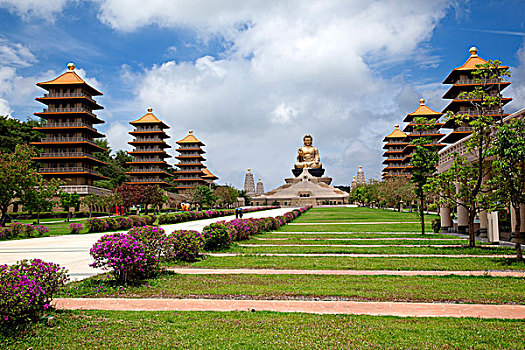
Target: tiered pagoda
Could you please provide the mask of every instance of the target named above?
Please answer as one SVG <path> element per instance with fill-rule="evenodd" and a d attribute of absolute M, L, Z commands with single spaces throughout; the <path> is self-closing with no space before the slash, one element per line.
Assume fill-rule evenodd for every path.
<path fill-rule="evenodd" d="M 441 113 L 433 110 L 425 105 L 425 100 L 420 98 L 420 105 L 414 112 L 407 114 L 404 120 L 407 124 L 403 131 L 407 134 L 405 141 L 408 143 L 403 150 L 404 159 L 409 171 L 412 167 L 410 165 L 410 160 L 414 151 L 417 146 L 412 144 L 413 141 L 418 138 L 424 137 L 428 138 L 430 142 L 422 146 L 429 148 L 435 146 L 437 150 L 439 150 L 446 146 L 438 141 L 446 134 L 440 133 L 440 129 L 445 124 L 438 122 L 443 113 Z M 423 126 L 423 124 L 419 124 L 414 121 L 415 118 L 425 118 L 427 126 L 433 125 L 432 129 L 422 130 L 417 126 Z"/>
<path fill-rule="evenodd" d="M 383 162 L 386 166 L 383 170 L 382 178 L 388 178 L 398 176 L 410 176 L 408 169 L 407 171 L 408 162 L 405 161 L 405 156 L 403 155 L 404 149 L 408 144 L 406 141 L 406 134 L 399 129 L 399 125 L 397 123 L 393 132 L 384 138 L 383 142 L 385 143 L 382 149 L 387 149 L 382 156 L 387 158 Z"/>
<path fill-rule="evenodd" d="M 94 180 L 108 179 L 96 172 L 96 167 L 107 164 L 95 158 L 94 153 L 106 151 L 94 142 L 95 138 L 105 137 L 93 125 L 105 123 L 92 112 L 103 108 L 92 98 L 103 94 L 87 83 L 74 72 L 75 67 L 74 63 L 68 63 L 68 71 L 51 81 L 37 83 L 38 86 L 48 91 L 44 96 L 35 99 L 48 107 L 34 114 L 44 120 L 43 126 L 33 128 L 46 135 L 39 141 L 30 143 L 44 150 L 41 154 L 33 159 L 41 164 L 38 172 L 46 178 L 57 178 L 64 181 L 63 190 L 67 192 L 76 192 L 80 194 L 99 192 L 93 185 Z"/>
<path fill-rule="evenodd" d="M 214 181 L 218 179 L 219 178 L 212 173 L 211 173 L 208 168 L 205 167 L 203 170 L 204 175 L 202 177 L 206 182 L 210 187 L 212 185 Z"/>
<path fill-rule="evenodd" d="M 164 141 L 169 137 L 164 130 L 170 128 L 152 113 L 152 108 L 149 108 L 147 113 L 137 120 L 130 122 L 135 128 L 130 134 L 136 138 L 128 143 L 134 147 L 133 151 L 127 153 L 133 157 L 132 161 L 126 163 L 131 166 L 131 170 L 125 173 L 129 176 L 129 184 L 152 185 L 158 185 L 162 187 L 170 186 L 168 179 L 172 176 L 166 170 L 171 166 L 164 160 L 170 157 L 164 150 L 171 147 Z"/>
<path fill-rule="evenodd" d="M 206 185 L 206 180 L 202 178 L 205 174 L 203 161 L 206 159 L 202 156 L 205 152 L 201 147 L 206 145 L 193 135 L 193 131 L 190 130 L 188 135 L 181 140 L 176 142 L 179 146 L 176 151 L 180 153 L 176 157 L 180 162 L 176 165 L 179 169 L 175 173 L 177 176 L 175 189 L 182 190 L 182 191 L 191 189 L 201 185 Z"/>
<path fill-rule="evenodd" d="M 452 84 L 449 90 L 444 94 L 443 98 L 453 100 L 444 108 L 443 113 L 450 111 L 456 115 L 461 114 L 466 114 L 475 118 L 478 112 L 473 107 L 472 102 L 480 102 L 480 100 L 474 100 L 467 97 L 461 98 L 458 96 L 463 92 L 471 92 L 477 87 L 482 86 L 485 92 L 494 95 L 501 91 L 510 85 L 510 82 L 506 81 L 487 80 L 479 81 L 475 80 L 476 76 L 471 73 L 479 68 L 475 66 L 488 62 L 477 55 L 477 48 L 473 47 L 469 50 L 471 55 L 465 63 L 461 67 L 455 68 L 452 71 L 443 82 L 443 84 Z M 454 143 L 471 134 L 471 128 L 466 121 L 463 125 L 457 125 L 455 118 L 452 118 L 444 124 L 443 128 L 452 129 L 454 130 L 441 141 L 444 143 Z M 499 120 L 509 114 L 504 114 L 502 110 L 494 109 L 485 112 Z M 513 100 L 511 98 L 502 98 L 502 106 Z M 500 68 L 509 68 L 506 66 L 500 66 Z"/>

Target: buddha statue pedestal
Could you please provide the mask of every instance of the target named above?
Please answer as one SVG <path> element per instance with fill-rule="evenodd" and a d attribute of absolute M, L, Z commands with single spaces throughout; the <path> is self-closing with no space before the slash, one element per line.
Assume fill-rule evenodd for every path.
<path fill-rule="evenodd" d="M 298 177 L 303 171 L 305 169 L 313 176 L 316 177 L 321 177 L 324 175 L 325 171 L 325 169 L 321 168 L 320 168 L 296 168 L 292 169 L 292 172 L 295 177 Z"/>

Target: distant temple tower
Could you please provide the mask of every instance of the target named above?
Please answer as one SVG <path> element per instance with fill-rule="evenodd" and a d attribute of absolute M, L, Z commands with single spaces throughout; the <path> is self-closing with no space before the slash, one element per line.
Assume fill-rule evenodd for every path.
<path fill-rule="evenodd" d="M 359 185 L 366 184 L 366 180 L 364 172 L 361 165 L 359 165 L 356 178 L 356 183 Z"/>
<path fill-rule="evenodd" d="M 255 195 L 258 196 L 264 194 L 264 186 L 261 180 L 261 178 L 259 178 L 257 184 L 256 183 L 256 188 Z"/>
<path fill-rule="evenodd" d="M 473 47 L 468 51 L 471 55 L 461 67 L 454 68 L 443 82 L 443 84 L 452 84 L 449 90 L 444 94 L 443 99 L 453 99 L 442 111 L 444 113 L 450 111 L 456 114 L 470 114 L 474 119 L 477 115 L 476 110 L 472 107 L 471 101 L 468 97 L 460 98 L 459 94 L 463 92 L 471 92 L 477 87 L 482 87 L 486 93 L 496 93 L 499 87 L 501 91 L 510 85 L 510 81 L 497 81 L 486 79 L 480 82 L 475 81 L 476 76 L 471 73 L 478 69 L 476 65 L 487 63 L 487 61 L 477 56 L 477 47 Z M 456 124 L 455 118 L 450 118 L 442 127 L 454 130 L 441 141 L 448 144 L 456 142 L 471 134 L 471 128 L 468 123 L 461 125 Z M 487 113 L 499 120 L 509 115 L 495 108 Z M 512 98 L 502 98 L 501 102 L 503 106 L 512 100 Z M 500 66 L 500 68 L 509 68 L 506 66 Z"/>
<path fill-rule="evenodd" d="M 206 145 L 193 135 L 193 131 L 190 130 L 188 135 L 183 139 L 176 142 L 179 146 L 177 150 L 180 154 L 176 158 L 180 161 L 176 166 L 180 169 L 174 173 L 178 175 L 176 182 L 177 184 L 175 188 L 181 190 L 185 190 L 192 189 L 200 185 L 204 185 L 208 182 L 202 177 L 205 175 L 203 162 L 206 159 L 202 156 L 205 152 L 201 147 Z"/>
<path fill-rule="evenodd" d="M 172 176 L 166 171 L 170 166 L 164 159 L 171 157 L 166 153 L 165 149 L 170 147 L 164 140 L 169 137 L 163 130 L 170 128 L 157 118 L 152 112 L 152 108 L 148 108 L 148 112 L 143 116 L 137 120 L 130 122 L 136 129 L 129 134 L 135 136 L 134 140 L 128 143 L 135 148 L 132 152 L 126 152 L 133 157 L 133 161 L 126 164 L 131 165 L 132 169 L 126 173 L 130 179 L 129 184 L 152 185 L 159 185 L 163 187 L 171 186 L 166 180 Z"/>
<path fill-rule="evenodd" d="M 244 185 L 244 190 L 248 196 L 254 196 L 256 192 L 255 191 L 255 187 L 253 174 L 251 173 L 251 169 L 248 169 L 248 171 L 245 176 Z"/>
<path fill-rule="evenodd" d="M 94 168 L 106 164 L 95 157 L 93 153 L 106 151 L 94 142 L 95 138 L 105 137 L 93 125 L 105 123 L 92 112 L 103 108 L 91 97 L 103 95 L 87 83 L 74 72 L 75 66 L 72 62 L 67 65 L 68 71 L 50 81 L 38 83 L 36 84 L 49 92 L 35 99 L 48 106 L 41 112 L 33 113 L 45 120 L 42 126 L 33 128 L 46 135 L 38 142 L 30 143 L 44 150 L 41 154 L 33 159 L 40 164 L 39 173 L 46 178 L 57 178 L 62 180 L 66 183 L 61 189 L 67 192 L 76 192 L 81 195 L 105 192 L 92 184 L 96 180 L 108 179 L 98 173 Z"/>
<path fill-rule="evenodd" d="M 409 176 L 407 169 L 408 164 L 405 160 L 403 154 L 404 149 L 408 144 L 405 139 L 407 135 L 399 129 L 399 125 L 397 123 L 393 132 L 384 138 L 385 145 L 382 147 L 386 150 L 382 156 L 387 158 L 383 162 L 386 166 L 383 170 L 382 178 L 387 178 L 395 176 Z"/>

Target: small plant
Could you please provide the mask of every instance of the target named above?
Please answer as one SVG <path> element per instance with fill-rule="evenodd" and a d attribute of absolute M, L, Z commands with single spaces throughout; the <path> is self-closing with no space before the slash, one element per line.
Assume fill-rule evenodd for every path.
<path fill-rule="evenodd" d="M 49 228 L 43 225 L 35 225 L 34 228 L 37 233 L 41 236 L 48 232 L 49 232 Z"/>
<path fill-rule="evenodd" d="M 84 229 L 83 225 L 80 223 L 71 223 L 69 226 L 70 233 L 72 234 L 76 234 L 80 233 L 80 231 Z"/>
<path fill-rule="evenodd" d="M 165 258 L 168 261 L 178 260 L 191 262 L 196 260 L 200 257 L 200 253 L 204 246 L 204 240 L 202 235 L 198 231 L 186 230 L 177 230 L 168 236 L 168 241 L 166 245 Z"/>
<path fill-rule="evenodd" d="M 91 248 L 90 253 L 94 261 L 90 266 L 96 268 L 111 271 L 117 283 L 122 284 L 126 284 L 129 282 L 136 282 L 152 276 L 156 273 L 158 264 L 157 259 L 148 247 L 141 241 L 127 233 L 115 233 L 102 236 Z"/>
<path fill-rule="evenodd" d="M 17 323 L 25 322 L 36 318 L 49 308 L 53 296 L 69 279 L 67 272 L 64 268 L 56 264 L 43 261 L 39 259 L 23 260 L 13 265 L 0 265 L 0 319 L 2 322 Z"/>
<path fill-rule="evenodd" d="M 441 224 L 440 219 L 433 219 L 431 223 L 432 228 L 434 233 L 439 233 L 441 228 Z"/>
<path fill-rule="evenodd" d="M 202 234 L 204 238 L 204 249 L 208 251 L 216 251 L 226 249 L 230 246 L 232 239 L 230 235 L 230 230 L 227 224 L 222 221 L 222 222 L 213 223 L 203 228 Z"/>

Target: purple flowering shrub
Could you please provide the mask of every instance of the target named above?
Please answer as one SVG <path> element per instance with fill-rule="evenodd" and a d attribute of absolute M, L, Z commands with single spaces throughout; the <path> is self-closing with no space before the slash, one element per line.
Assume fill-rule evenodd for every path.
<path fill-rule="evenodd" d="M 257 229 L 254 222 L 248 219 L 236 219 L 228 222 L 226 224 L 230 230 L 232 240 L 237 241 L 248 240 L 250 235 L 256 234 Z"/>
<path fill-rule="evenodd" d="M 0 227 L 0 239 L 4 240 L 5 239 L 9 239 L 13 237 L 11 230 L 9 227 Z"/>
<path fill-rule="evenodd" d="M 43 261 L 39 259 L 23 260 L 13 265 L 0 265 L 0 320 L 3 322 L 21 322 L 33 319 L 38 316 L 49 307 L 54 294 L 69 280 L 66 270 L 58 265 L 53 263 Z"/>
<path fill-rule="evenodd" d="M 82 224 L 80 223 L 71 223 L 69 226 L 70 233 L 72 234 L 76 234 L 80 233 L 80 231 L 84 228 Z"/>
<path fill-rule="evenodd" d="M 164 256 L 167 261 L 172 261 L 176 260 L 183 261 L 195 261 L 200 257 L 200 253 L 204 245 L 204 238 L 198 231 L 186 230 L 176 230 L 169 235 Z"/>
<path fill-rule="evenodd" d="M 164 250 L 167 241 L 167 237 L 165 233 L 165 230 L 160 227 L 154 226 L 144 226 L 140 227 L 134 227 L 129 230 L 128 234 L 133 237 L 145 244 L 148 250 L 156 257 L 157 261 L 159 261 L 161 255 Z"/>
<path fill-rule="evenodd" d="M 34 225 L 34 228 L 37 233 L 41 236 L 48 232 L 49 232 L 49 228 L 43 225 Z"/>
<path fill-rule="evenodd" d="M 202 235 L 204 239 L 204 250 L 209 251 L 216 251 L 226 249 L 230 246 L 232 239 L 230 233 L 230 229 L 224 221 L 220 221 L 209 225 L 204 227 L 202 231 Z"/>
<path fill-rule="evenodd" d="M 89 232 L 101 232 L 106 231 L 109 227 L 109 225 L 107 224 L 105 219 L 101 218 L 97 218 L 93 217 L 95 218 L 89 218 L 86 222 L 86 226 Z"/>
<path fill-rule="evenodd" d="M 130 229 L 132 226 L 133 228 L 133 220 L 129 218 L 125 217 L 118 217 L 114 219 L 118 222 L 119 227 L 117 228 L 122 229 Z"/>
<path fill-rule="evenodd" d="M 27 235 L 27 237 L 31 237 L 32 234 L 35 230 L 34 226 L 30 224 L 26 224 L 17 222 L 13 222 L 10 226 L 11 233 L 13 237 L 16 237 L 22 235 Z"/>
<path fill-rule="evenodd" d="M 105 221 L 108 227 L 107 230 L 110 231 L 115 231 L 119 229 L 119 225 L 118 221 L 114 218 L 106 218 Z"/>
<path fill-rule="evenodd" d="M 95 268 L 99 268 L 110 271 L 118 284 L 126 284 L 129 282 L 136 282 L 149 277 L 155 274 L 158 263 L 157 258 L 144 243 L 131 235 L 126 233 L 115 233 L 102 236 L 91 248 L 90 253 L 94 261 L 90 266 Z"/>
<path fill-rule="evenodd" d="M 132 226 L 143 226 L 141 218 L 137 215 L 130 215 L 128 218 L 132 220 L 133 222 Z"/>

